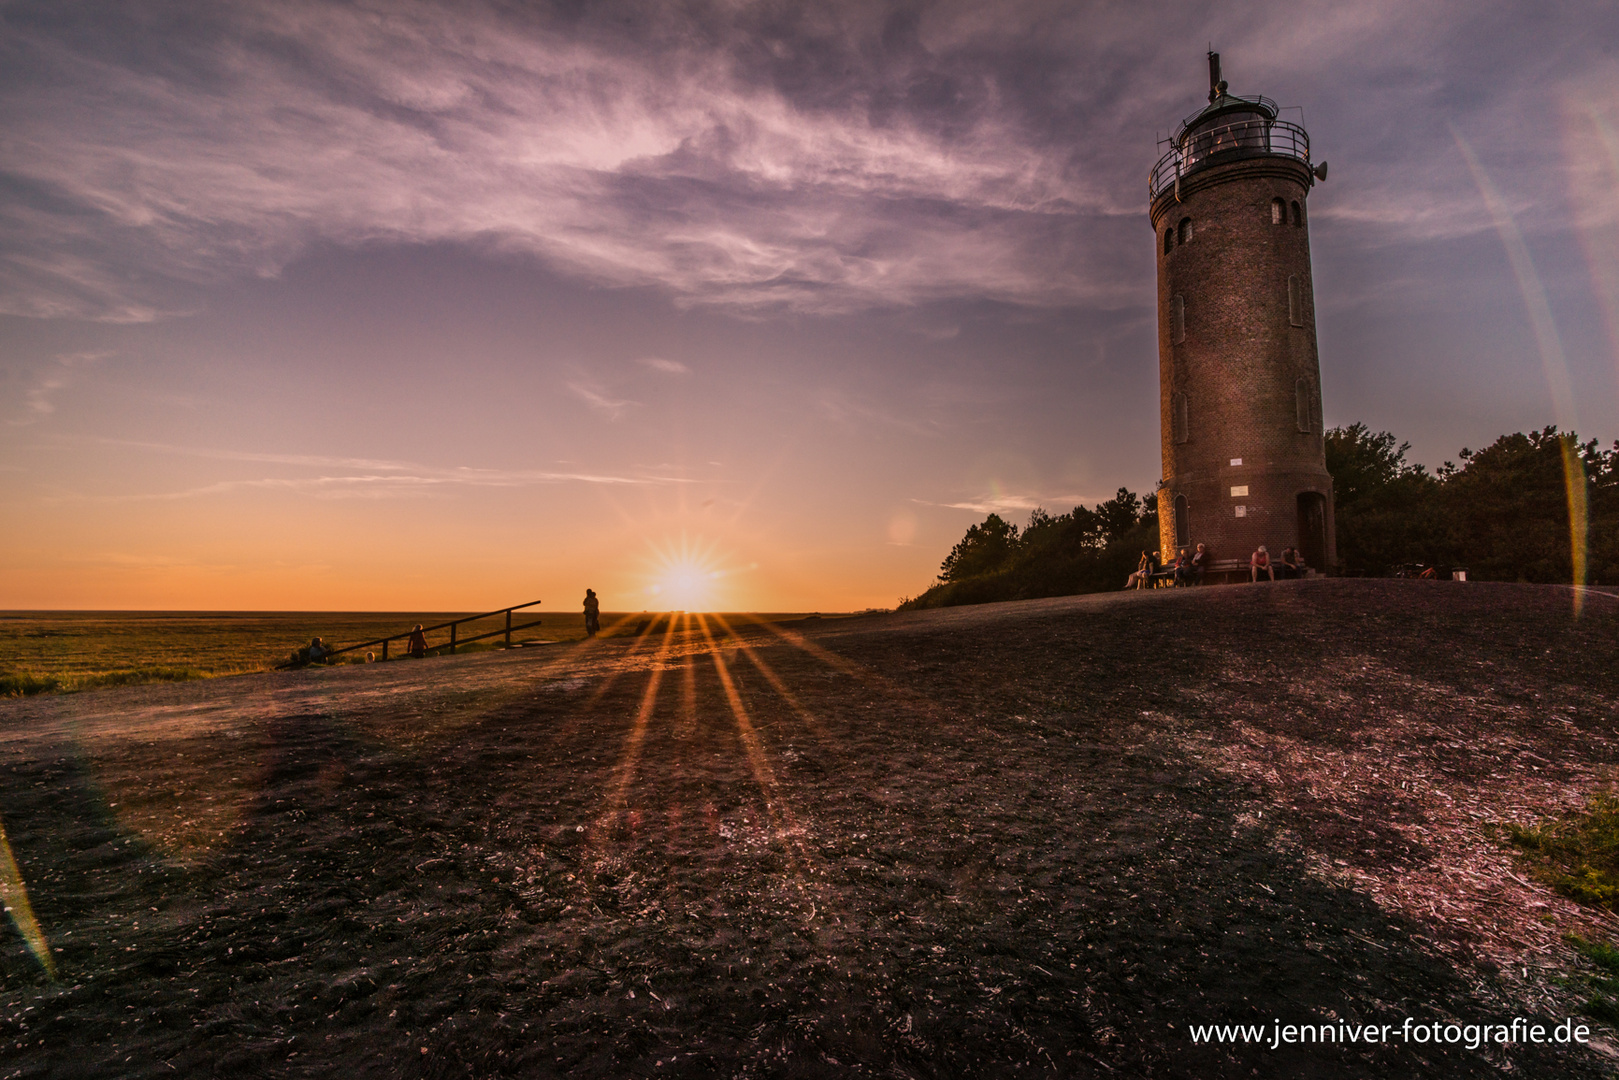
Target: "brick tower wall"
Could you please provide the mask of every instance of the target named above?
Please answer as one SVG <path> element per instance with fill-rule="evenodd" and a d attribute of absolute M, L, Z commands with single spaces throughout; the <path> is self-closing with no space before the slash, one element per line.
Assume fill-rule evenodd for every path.
<path fill-rule="evenodd" d="M 1158 197 L 1151 208 L 1157 254 L 1163 487 L 1158 491 L 1162 548 L 1167 562 L 1176 547 L 1176 495 L 1186 498 L 1188 545 L 1208 544 L 1214 571 L 1241 564 L 1263 543 L 1278 562 L 1283 547 L 1299 547 L 1317 572 L 1336 567 L 1331 480 L 1325 468 L 1319 371 L 1306 202 L 1313 178 L 1303 161 L 1266 155 L 1205 167 Z M 1300 495 L 1315 504 L 1315 536 L 1300 535 L 1313 519 L 1301 516 Z M 1281 199 L 1282 222 L 1273 222 L 1273 201 Z M 1181 240 L 1182 221 L 1190 221 L 1190 239 Z M 1165 230 L 1175 234 L 1166 252 Z"/>

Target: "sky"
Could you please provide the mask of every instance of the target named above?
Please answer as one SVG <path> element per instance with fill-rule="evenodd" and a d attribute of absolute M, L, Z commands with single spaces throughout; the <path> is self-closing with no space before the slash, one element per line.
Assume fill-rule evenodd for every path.
<path fill-rule="evenodd" d="M 1016 521 L 1154 487 L 1160 477 L 1154 267 L 1145 182 L 1165 136 L 1205 102 L 1211 44 L 1234 91 L 1295 106 L 1330 177 L 1311 191 L 1311 235 L 1325 422 L 1393 432 L 1429 468 L 1507 433 L 1555 424 L 1609 444 L 1619 435 L 1619 11 L 1611 2 L 964 3 L 602 3 L 0 2 L 0 608 L 478 611 L 541 598 L 546 610 L 575 611 L 587 585 L 609 610 L 837 611 L 889 606 L 928 587 L 949 547 L 990 511 Z"/>

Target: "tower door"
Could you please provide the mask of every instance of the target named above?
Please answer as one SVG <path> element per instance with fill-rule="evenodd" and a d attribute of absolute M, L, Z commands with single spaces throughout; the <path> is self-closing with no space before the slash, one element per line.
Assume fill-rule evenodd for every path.
<path fill-rule="evenodd" d="M 1307 565 L 1319 572 L 1326 570 L 1326 527 L 1325 496 L 1316 492 L 1302 492 L 1297 495 L 1298 548 Z"/>

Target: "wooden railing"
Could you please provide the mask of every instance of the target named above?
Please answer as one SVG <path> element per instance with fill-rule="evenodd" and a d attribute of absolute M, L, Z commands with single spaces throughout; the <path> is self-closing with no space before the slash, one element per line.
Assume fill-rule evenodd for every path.
<path fill-rule="evenodd" d="M 534 601 L 450 621 L 423 628 L 420 632 L 424 635 L 449 627 L 450 637 L 447 648 L 453 654 L 459 646 L 497 636 L 504 636 L 506 646 L 510 646 L 512 633 L 542 624 L 540 619 L 513 626 L 512 612 L 539 605 L 542 601 Z M 321 659 L 381 645 L 380 660 L 389 660 L 389 643 L 407 639 L 417 632 L 413 629 L 399 634 L 327 651 Z M 463 624 L 480 621 L 505 614 L 505 624 L 503 628 L 469 637 L 458 637 L 458 627 Z M 277 665 L 277 670 L 298 666 L 298 662 L 288 661 Z M 429 646 L 429 651 L 436 651 L 446 646 Z"/>

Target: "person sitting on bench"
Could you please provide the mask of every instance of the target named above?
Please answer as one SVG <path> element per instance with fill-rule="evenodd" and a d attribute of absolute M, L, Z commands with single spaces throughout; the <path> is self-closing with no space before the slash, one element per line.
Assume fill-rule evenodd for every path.
<path fill-rule="evenodd" d="M 1173 584 L 1177 587 L 1188 587 L 1194 584 L 1194 578 L 1200 573 L 1194 556 L 1189 555 L 1187 549 L 1181 548 L 1178 554 L 1175 566 Z M 1201 556 L 1201 544 L 1197 553 Z"/>
<path fill-rule="evenodd" d="M 1190 560 L 1189 569 L 1187 576 L 1189 585 L 1201 585 L 1210 559 L 1205 543 L 1198 543 Z"/>
<path fill-rule="evenodd" d="M 1274 583 L 1276 579 L 1274 569 L 1271 564 L 1266 545 L 1260 545 L 1250 558 L 1251 583 L 1256 583 L 1262 574 Z"/>
<path fill-rule="evenodd" d="M 1153 574 L 1158 570 L 1156 555 L 1143 550 L 1139 561 L 1137 570 L 1130 574 L 1124 587 L 1126 589 L 1135 588 L 1140 589 L 1148 587 Z"/>

